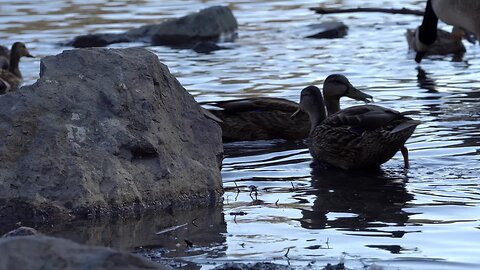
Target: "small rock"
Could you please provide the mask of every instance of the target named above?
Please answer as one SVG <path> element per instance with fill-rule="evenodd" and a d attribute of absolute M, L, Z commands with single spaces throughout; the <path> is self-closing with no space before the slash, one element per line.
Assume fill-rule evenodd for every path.
<path fill-rule="evenodd" d="M 213 51 L 224 49 L 227 49 L 224 47 L 218 46 L 215 42 L 209 41 L 201 41 L 194 45 L 194 47 L 192 48 L 195 52 L 200 53 L 209 53 Z"/>
<path fill-rule="evenodd" d="M 120 34 L 89 34 L 75 37 L 73 41 L 68 44 L 76 48 L 99 47 L 103 47 L 113 43 L 130 42 L 134 41 L 126 35 Z"/>
<path fill-rule="evenodd" d="M 155 45 L 180 46 L 190 46 L 200 41 L 216 41 L 220 40 L 225 41 L 232 41 L 235 37 L 235 33 L 238 28 L 237 22 L 231 11 L 228 7 L 220 6 L 213 6 L 192 14 L 173 20 L 168 21 L 160 25 L 152 36 L 152 44 Z"/>
<path fill-rule="evenodd" d="M 40 233 L 34 229 L 29 227 L 22 226 L 3 235 L 2 238 L 19 236 L 36 235 L 41 235 L 41 233 Z"/>
<path fill-rule="evenodd" d="M 347 33 L 348 31 L 348 27 L 344 24 L 345 23 L 332 21 L 333 22 L 324 22 L 324 23 L 308 25 L 308 28 L 306 37 L 309 38 L 318 38 L 318 39 L 322 38 L 331 39 L 336 38 L 340 38 L 344 37 Z"/>

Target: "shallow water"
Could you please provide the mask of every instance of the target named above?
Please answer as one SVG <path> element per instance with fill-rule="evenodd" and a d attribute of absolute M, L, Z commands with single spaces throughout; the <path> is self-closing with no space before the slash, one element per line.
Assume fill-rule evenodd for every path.
<path fill-rule="evenodd" d="M 189 92 L 200 102 L 251 96 L 274 96 L 298 101 L 300 89 L 309 84 L 321 85 L 328 73 L 343 73 L 358 87 L 373 95 L 377 104 L 400 110 L 419 110 L 415 118 L 423 122 L 408 142 L 411 159 L 411 169 L 403 170 L 401 156 L 397 155 L 377 172 L 362 175 L 335 171 L 318 171 L 310 167 L 311 158 L 303 142 L 268 141 L 225 144 L 223 175 L 225 191 L 223 208 L 175 212 L 146 216 L 134 221 L 88 222 L 41 229 L 51 235 L 60 235 L 91 244 L 101 244 L 138 252 L 155 260 L 166 261 L 174 266 L 207 269 L 225 261 L 262 261 L 266 259 L 295 266 L 312 265 L 318 267 L 344 260 L 348 268 L 361 268 L 374 264 L 389 269 L 480 269 L 480 176 L 480 85 L 478 78 L 480 67 L 480 47 L 466 44 L 468 51 L 460 61 L 453 61 L 452 56 L 430 58 L 417 65 L 408 51 L 404 35 L 407 28 L 415 28 L 422 19 L 416 16 L 373 13 L 353 13 L 319 16 L 307 9 L 319 5 L 320 0 L 270 1 L 250 0 L 236 1 L 180 0 L 108 1 L 104 0 L 88 1 L 63 0 L 51 1 L 18 0 L 1 2 L 0 11 L 0 37 L 3 45 L 10 45 L 15 41 L 25 41 L 36 59 L 23 59 L 21 66 L 27 84 L 35 82 L 38 77 L 40 57 L 57 54 L 68 48 L 57 45 L 80 34 L 95 32 L 114 32 L 183 15 L 212 5 L 228 3 L 239 22 L 239 38 L 233 43 L 221 44 L 232 48 L 206 55 L 163 47 L 150 47 L 170 69 Z M 349 26 L 349 34 L 343 39 L 322 40 L 302 38 L 302 26 L 329 20 L 341 20 Z M 423 8 L 423 1 L 338 1 L 320 1 L 327 7 L 392 7 Z M 114 47 L 148 46 L 144 44 L 118 44 Z M 341 100 L 344 107 L 358 104 L 349 100 Z M 159 234 L 162 230 L 180 225 L 177 229 Z M 249 192 L 251 186 L 257 187 L 257 194 Z M 193 243 L 193 247 L 186 246 L 185 239 Z"/>

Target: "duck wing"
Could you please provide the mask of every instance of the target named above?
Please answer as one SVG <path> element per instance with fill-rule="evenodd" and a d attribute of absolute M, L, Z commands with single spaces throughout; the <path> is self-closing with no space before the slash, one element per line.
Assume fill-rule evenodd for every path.
<path fill-rule="evenodd" d="M 355 106 L 344 109 L 332 115 L 326 119 L 324 123 L 331 126 L 335 127 L 342 126 L 348 126 L 356 128 L 360 128 L 366 130 L 371 130 L 386 126 L 386 125 L 396 119 L 404 118 L 405 113 L 401 113 L 397 111 L 383 107 L 375 105 L 363 105 L 361 106 Z"/>
<path fill-rule="evenodd" d="M 281 111 L 288 112 L 292 113 L 298 109 L 298 103 L 284 99 L 280 98 L 262 97 L 256 98 L 250 98 L 234 100 L 223 101 L 213 102 L 207 102 L 199 103 L 203 106 L 212 107 L 211 111 L 216 110 L 221 110 L 227 113 L 233 113 L 251 111 Z"/>

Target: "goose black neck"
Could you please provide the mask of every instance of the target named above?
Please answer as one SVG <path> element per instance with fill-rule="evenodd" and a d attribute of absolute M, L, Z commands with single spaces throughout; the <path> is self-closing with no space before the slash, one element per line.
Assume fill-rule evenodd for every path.
<path fill-rule="evenodd" d="M 430 45 L 434 43 L 437 37 L 437 32 L 438 18 L 433 10 L 431 0 L 428 0 L 427 3 L 422 23 L 419 28 L 418 31 L 419 31 L 418 36 L 420 41 L 426 45 Z"/>

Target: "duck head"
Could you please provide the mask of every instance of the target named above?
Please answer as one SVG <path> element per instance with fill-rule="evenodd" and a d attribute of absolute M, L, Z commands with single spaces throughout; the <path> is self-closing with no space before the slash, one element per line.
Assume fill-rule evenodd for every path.
<path fill-rule="evenodd" d="M 300 98 L 299 107 L 291 116 L 292 120 L 300 111 L 302 111 L 308 114 L 310 119 L 311 125 L 311 132 L 315 127 L 315 126 L 326 118 L 325 106 L 323 98 L 319 88 L 315 86 L 308 86 L 302 89 Z"/>
<path fill-rule="evenodd" d="M 26 47 L 24 43 L 20 42 L 16 42 L 12 45 L 11 54 L 12 55 L 14 55 L 18 57 L 18 58 L 23 57 L 29 57 L 33 58 L 34 56 L 31 55 Z"/>
<path fill-rule="evenodd" d="M 330 100 L 335 100 L 338 104 L 339 99 L 344 96 L 351 98 L 355 100 L 363 101 L 369 104 L 373 99 L 373 97 L 361 91 L 354 87 L 344 75 L 338 74 L 332 74 L 327 77 L 324 82 L 323 89 L 323 95 L 327 103 Z"/>

